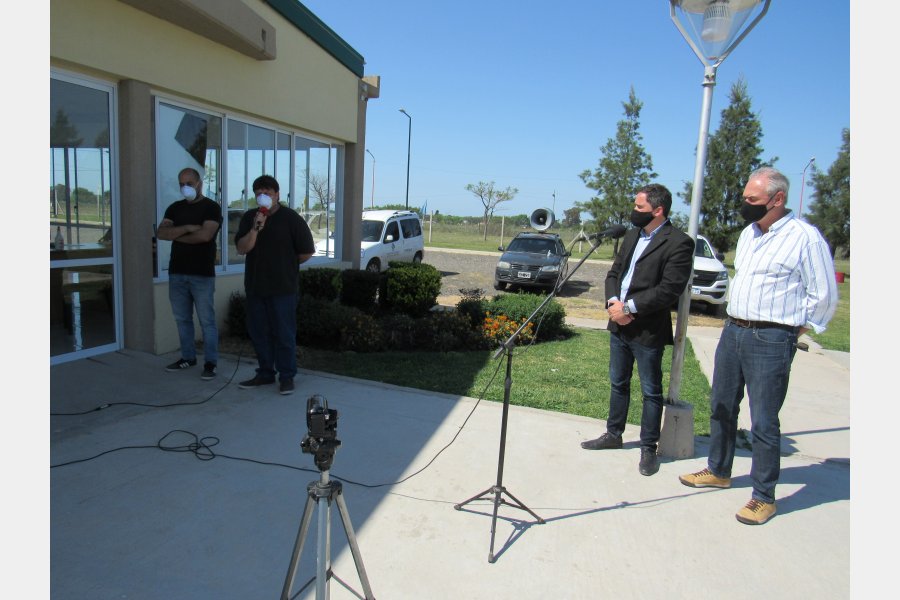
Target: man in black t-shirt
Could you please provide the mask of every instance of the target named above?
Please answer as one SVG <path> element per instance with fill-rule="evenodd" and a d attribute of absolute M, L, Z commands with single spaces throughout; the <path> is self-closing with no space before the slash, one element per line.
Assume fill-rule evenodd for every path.
<path fill-rule="evenodd" d="M 179 186 L 184 199 L 171 204 L 167 209 L 157 231 L 158 239 L 172 241 L 169 265 L 169 297 L 178 330 L 182 358 L 166 367 L 167 371 L 174 372 L 196 365 L 196 356 L 193 314 L 195 308 L 203 331 L 204 353 L 204 369 L 201 376 L 206 381 L 215 377 L 218 353 L 218 334 L 214 306 L 215 282 L 216 237 L 222 222 L 222 214 L 219 204 L 201 194 L 202 182 L 199 172 L 192 168 L 185 168 L 178 175 Z"/>
<path fill-rule="evenodd" d="M 239 384 L 243 390 L 274 383 L 277 370 L 280 394 L 291 394 L 294 390 L 294 378 L 297 372 L 296 349 L 296 317 L 299 273 L 299 265 L 309 259 L 315 252 L 314 240 L 305 220 L 293 210 L 279 204 L 279 184 L 272 176 L 264 175 L 255 180 L 252 187 L 259 208 L 247 211 L 242 217 L 235 238 L 236 248 L 239 254 L 246 255 L 244 280 L 246 297 L 246 324 L 257 356 L 258 366 L 255 377 Z"/>

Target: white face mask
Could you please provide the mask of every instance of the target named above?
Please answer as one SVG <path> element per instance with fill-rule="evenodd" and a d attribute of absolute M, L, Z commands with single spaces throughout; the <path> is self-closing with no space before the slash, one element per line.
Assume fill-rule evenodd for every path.
<path fill-rule="evenodd" d="M 190 201 L 195 199 L 197 195 L 196 191 L 193 187 L 185 185 L 181 187 L 181 192 L 184 198 Z"/>
<path fill-rule="evenodd" d="M 267 210 L 272 208 L 273 202 L 271 197 L 265 194 L 260 194 L 256 199 L 257 205 L 261 208 L 263 208 Z"/>

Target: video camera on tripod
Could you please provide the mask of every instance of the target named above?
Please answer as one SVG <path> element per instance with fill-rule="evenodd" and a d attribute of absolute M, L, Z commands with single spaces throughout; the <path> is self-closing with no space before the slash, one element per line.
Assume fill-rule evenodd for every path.
<path fill-rule="evenodd" d="M 315 463 L 320 471 L 330 470 L 336 449 L 341 445 L 341 441 L 336 439 L 337 431 L 338 411 L 334 409 L 329 409 L 327 401 L 323 396 L 317 394 L 308 398 L 306 414 L 308 433 L 301 441 L 301 449 L 303 453 L 313 454 Z"/>

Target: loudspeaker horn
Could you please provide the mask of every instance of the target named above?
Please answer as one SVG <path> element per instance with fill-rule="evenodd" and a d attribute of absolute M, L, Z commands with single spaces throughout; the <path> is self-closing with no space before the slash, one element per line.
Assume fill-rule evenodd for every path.
<path fill-rule="evenodd" d="M 530 223 L 531 227 L 538 231 L 544 231 L 552 226 L 555 221 L 554 213 L 550 209 L 544 208 L 539 208 L 532 212 L 530 219 Z"/>

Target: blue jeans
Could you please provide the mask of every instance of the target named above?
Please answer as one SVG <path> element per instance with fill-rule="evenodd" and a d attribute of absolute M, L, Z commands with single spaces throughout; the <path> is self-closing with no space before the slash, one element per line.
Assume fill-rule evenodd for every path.
<path fill-rule="evenodd" d="M 625 429 L 630 401 L 631 383 L 634 363 L 637 363 L 643 399 L 640 438 L 642 446 L 656 451 L 659 438 L 663 411 L 662 378 L 662 359 L 665 347 L 649 347 L 627 339 L 616 333 L 610 332 L 610 343 L 609 375 L 611 388 L 609 417 L 607 423 L 607 432 L 620 437 Z"/>
<path fill-rule="evenodd" d="M 188 360 L 196 360 L 193 313 L 195 308 L 203 332 L 204 352 L 205 362 L 216 364 L 218 357 L 218 333 L 214 307 L 215 277 L 177 274 L 170 274 L 169 279 L 169 297 L 178 332 L 181 350 L 181 357 Z"/>
<path fill-rule="evenodd" d="M 297 371 L 296 348 L 296 328 L 297 294 L 290 294 L 271 296 L 261 296 L 248 294 L 246 300 L 246 325 L 256 353 L 258 362 L 257 375 L 264 380 L 274 381 L 277 370 L 279 381 L 293 380 Z"/>
<path fill-rule="evenodd" d="M 739 327 L 727 320 L 717 347 L 711 395 L 711 413 L 710 422 L 711 436 L 708 466 L 711 472 L 719 477 L 731 477 L 739 412 L 745 384 L 749 398 L 752 441 L 752 455 L 751 478 L 753 486 L 752 497 L 763 502 L 775 502 L 775 487 L 780 474 L 780 423 L 778 415 L 787 393 L 791 363 L 796 352 L 797 333 L 777 328 L 752 329 Z"/>

